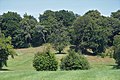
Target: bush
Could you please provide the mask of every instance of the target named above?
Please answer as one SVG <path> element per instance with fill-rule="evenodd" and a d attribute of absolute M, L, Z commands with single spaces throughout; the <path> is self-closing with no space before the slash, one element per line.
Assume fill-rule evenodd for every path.
<path fill-rule="evenodd" d="M 115 48 L 114 55 L 113 56 L 116 61 L 118 67 L 120 68 L 120 44 L 116 47 Z"/>
<path fill-rule="evenodd" d="M 60 67 L 62 71 L 63 70 L 79 70 L 79 69 L 83 70 L 91 68 L 90 67 L 90 66 L 86 58 L 81 54 L 75 53 L 75 51 L 71 50 L 73 51 L 69 51 L 69 54 L 64 58 L 62 58 Z"/>
<path fill-rule="evenodd" d="M 33 61 L 33 67 L 38 71 L 54 71 L 58 69 L 58 63 L 56 59 L 54 54 L 50 53 L 50 51 L 46 51 L 48 52 L 41 52 L 43 53 L 38 52 L 37 55 L 36 53 Z"/>

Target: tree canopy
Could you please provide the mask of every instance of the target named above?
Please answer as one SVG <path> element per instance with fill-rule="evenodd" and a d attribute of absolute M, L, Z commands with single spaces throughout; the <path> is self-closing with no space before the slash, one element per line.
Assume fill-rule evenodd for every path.
<path fill-rule="evenodd" d="M 1 31 L 5 36 L 6 37 L 10 36 L 11 38 L 12 43 L 11 43 L 14 47 L 15 48 L 23 48 L 33 46 L 39 46 L 45 43 L 52 43 L 56 47 L 59 52 L 63 50 L 63 49 L 68 43 L 71 45 L 75 45 L 76 47 L 76 51 L 79 50 L 86 54 L 86 49 L 90 49 L 96 54 L 104 52 L 106 48 L 110 46 L 114 46 L 114 42 L 115 36 L 120 34 L 120 20 L 119 16 L 120 10 L 116 11 L 117 12 L 112 12 L 110 17 L 103 16 L 98 10 L 90 10 L 83 15 L 79 16 L 81 15 L 76 14 L 71 11 L 65 10 L 54 11 L 50 10 L 46 10 L 44 13 L 39 15 L 39 21 L 31 15 L 29 15 L 26 13 L 25 13 L 22 18 L 17 12 L 10 12 L 4 13 L 1 15 L 0 16 L 0 27 Z"/>

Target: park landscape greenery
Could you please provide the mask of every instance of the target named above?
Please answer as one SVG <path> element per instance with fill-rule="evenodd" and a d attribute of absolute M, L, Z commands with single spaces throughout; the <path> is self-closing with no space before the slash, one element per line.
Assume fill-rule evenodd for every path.
<path fill-rule="evenodd" d="M 32 79 L 59 80 L 60 77 L 63 77 L 62 80 L 94 80 L 92 79 L 101 80 L 118 80 L 120 79 L 119 74 L 120 72 L 118 68 L 120 68 L 120 10 L 111 13 L 109 17 L 101 15 L 101 13 L 97 10 L 90 10 L 83 15 L 82 16 L 74 13 L 72 11 L 62 10 L 56 11 L 46 10 L 44 13 L 39 15 L 39 21 L 31 15 L 28 15 L 26 12 L 22 18 L 17 12 L 11 12 L 3 13 L 0 17 L 0 68 L 2 72 L 0 76 L 3 80 L 9 79 L 14 80 L 11 76 L 15 75 L 15 80 L 18 79 L 19 80 L 26 79 L 24 80 Z M 4 66 L 7 66 L 7 60 L 8 62 L 8 66 L 11 66 L 10 69 L 4 69 Z M 8 55 L 15 56 L 15 59 L 11 59 Z M 49 42 L 50 46 L 44 50 L 44 49 L 47 45 Z M 35 73 L 34 68 L 38 71 L 46 71 L 44 72 L 36 72 Z M 66 71 L 64 70 L 76 70 L 74 71 Z M 73 76 L 69 79 L 69 75 Z M 66 50 L 65 49 L 66 47 L 70 47 Z M 84 69 L 90 69 L 88 70 L 83 71 L 85 70 Z M 58 70 L 55 73 L 54 70 Z M 104 58 L 97 57 L 100 56 Z M 109 56 L 113 58 L 108 58 Z M 92 61 L 95 59 L 97 61 Z M 60 71 L 60 70 L 60 69 L 64 71 Z M 107 74 L 104 72 L 108 72 Z M 80 77 L 78 76 L 83 75 Z M 13 75 L 10 74 L 13 73 Z M 34 47 L 36 48 L 31 48 Z"/>

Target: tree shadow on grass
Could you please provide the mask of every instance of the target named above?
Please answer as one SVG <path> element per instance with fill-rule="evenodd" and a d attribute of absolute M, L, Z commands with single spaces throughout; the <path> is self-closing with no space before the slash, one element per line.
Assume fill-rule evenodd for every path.
<path fill-rule="evenodd" d="M 13 70 L 7 69 L 0 69 L 0 71 L 11 71 Z"/>
<path fill-rule="evenodd" d="M 109 65 L 107 66 L 112 66 L 112 69 L 120 69 L 120 66 L 113 64 L 115 65 Z"/>
<path fill-rule="evenodd" d="M 120 69 L 120 66 L 116 65 L 112 67 L 114 68 L 112 69 Z"/>
<path fill-rule="evenodd" d="M 71 51 L 72 49 L 76 51 L 74 52 L 85 54 L 83 55 L 93 56 L 97 56 L 97 54 L 89 52 L 85 49 L 86 50 L 82 50 L 79 48 L 77 48 L 77 50 L 75 45 L 71 45 L 73 46 L 70 46 Z"/>
<path fill-rule="evenodd" d="M 64 52 L 59 53 L 59 52 L 54 53 L 57 54 L 68 54 Z"/>

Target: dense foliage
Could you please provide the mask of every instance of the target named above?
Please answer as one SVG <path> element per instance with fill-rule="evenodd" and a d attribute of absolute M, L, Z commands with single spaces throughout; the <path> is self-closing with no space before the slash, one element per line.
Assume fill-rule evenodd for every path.
<path fill-rule="evenodd" d="M 90 67 L 90 66 L 86 58 L 81 54 L 79 54 L 72 50 L 73 51 L 69 51 L 69 54 L 61 60 L 61 64 L 60 67 L 62 70 L 77 70 L 81 69 L 82 70 L 89 69 Z"/>
<path fill-rule="evenodd" d="M 118 67 L 120 68 L 120 43 L 115 49 L 114 55 L 114 59 L 115 59 Z"/>
<path fill-rule="evenodd" d="M 60 52 L 58 53 L 62 53 L 62 50 L 69 44 L 70 38 L 68 35 L 67 29 L 65 27 L 62 23 L 57 23 L 52 26 L 52 31 L 48 38 L 49 38 L 49 42 L 50 42 L 53 44 L 53 48 L 58 51 Z"/>
<path fill-rule="evenodd" d="M 113 56 L 116 61 L 118 69 L 119 67 L 120 69 L 120 35 L 117 35 L 116 37 L 115 35 L 114 44 L 115 47 L 114 54 Z"/>
<path fill-rule="evenodd" d="M 33 67 L 38 71 L 56 71 L 58 68 L 58 63 L 56 59 L 54 54 L 49 52 L 49 51 L 45 52 L 40 52 L 42 53 L 38 52 L 37 55 L 36 53 L 33 61 Z"/>
<path fill-rule="evenodd" d="M 25 13 L 22 18 L 18 13 L 15 12 L 11 12 L 3 13 L 3 15 L 0 15 L 0 28 L 2 33 L 4 33 L 5 37 L 11 36 L 12 46 L 13 44 L 14 48 L 22 48 L 34 46 L 33 47 L 39 46 L 45 43 L 52 43 L 55 49 L 61 53 L 64 47 L 70 44 L 75 46 L 75 51 L 79 51 L 79 50 L 84 54 L 88 52 L 87 50 L 89 49 L 93 52 L 92 53 L 96 55 L 97 54 L 104 52 L 107 47 L 112 46 L 113 46 L 114 38 L 117 35 L 119 35 L 120 29 L 120 10 L 116 11 L 117 12 L 112 12 L 110 17 L 103 16 L 98 10 L 90 10 L 83 15 L 84 16 L 79 16 L 79 15 L 72 12 L 73 11 L 62 10 L 56 11 L 46 10 L 44 13 L 39 15 L 39 21 L 35 20 L 37 19 L 32 16 Z"/>
<path fill-rule="evenodd" d="M 75 34 L 74 33 L 75 37 L 74 44 L 82 50 L 82 53 L 86 53 L 84 52 L 88 49 L 92 49 L 92 50 L 96 55 L 96 53 L 100 53 L 104 51 L 105 47 L 107 44 L 107 39 L 108 41 L 107 35 L 106 35 L 103 27 L 98 25 L 92 18 L 93 17 L 87 16 L 82 16 L 84 17 L 80 17 L 77 19 L 76 20 L 73 25 L 74 27 L 73 26 L 74 30 Z"/>
<path fill-rule="evenodd" d="M 11 38 L 10 37 L 6 38 L 5 37 L 4 35 L 0 33 L 0 68 L 1 70 L 4 65 L 7 66 L 7 64 L 8 56 L 11 55 L 13 57 L 15 53 L 13 50 L 13 46 L 11 44 Z"/>

